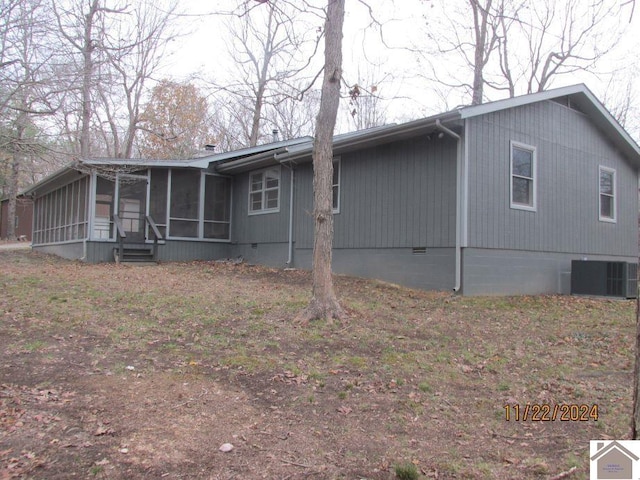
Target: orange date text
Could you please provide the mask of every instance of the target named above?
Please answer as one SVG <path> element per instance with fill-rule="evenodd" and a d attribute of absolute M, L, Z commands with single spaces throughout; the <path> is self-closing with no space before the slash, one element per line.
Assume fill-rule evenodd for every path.
<path fill-rule="evenodd" d="M 555 421 L 598 421 L 598 404 L 554 404 L 530 404 L 528 403 L 524 405 L 516 404 L 504 405 L 505 415 L 505 421 L 512 421 L 533 422 L 540 421 L 544 422 Z"/>

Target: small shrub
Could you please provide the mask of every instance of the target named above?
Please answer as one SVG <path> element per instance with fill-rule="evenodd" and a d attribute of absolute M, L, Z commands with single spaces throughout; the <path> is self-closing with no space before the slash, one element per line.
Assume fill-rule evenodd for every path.
<path fill-rule="evenodd" d="M 419 473 L 417 469 L 416 465 L 410 462 L 406 462 L 400 465 L 396 465 L 395 470 L 396 477 L 400 480 L 417 480 L 419 477 Z"/>
<path fill-rule="evenodd" d="M 432 388 L 430 384 L 427 382 L 421 382 L 418 386 L 419 390 L 425 393 L 430 393 L 432 392 Z"/>

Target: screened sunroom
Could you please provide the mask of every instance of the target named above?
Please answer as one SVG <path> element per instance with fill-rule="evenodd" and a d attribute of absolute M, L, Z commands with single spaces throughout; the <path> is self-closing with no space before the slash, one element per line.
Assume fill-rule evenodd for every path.
<path fill-rule="evenodd" d="M 28 192 L 34 199 L 34 221 L 33 244 L 35 249 L 50 252 L 69 258 L 78 258 L 90 262 L 111 261 L 122 258 L 124 248 L 128 251 L 132 260 L 173 260 L 217 258 L 224 255 L 231 233 L 231 179 L 202 168 L 194 168 L 187 162 L 142 162 L 138 165 L 119 166 L 118 161 L 96 160 L 62 170 L 31 188 Z"/>

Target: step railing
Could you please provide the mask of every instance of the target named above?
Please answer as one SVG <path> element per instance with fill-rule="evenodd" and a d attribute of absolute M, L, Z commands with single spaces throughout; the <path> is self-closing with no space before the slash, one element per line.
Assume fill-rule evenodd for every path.
<path fill-rule="evenodd" d="M 145 220 L 154 236 L 153 251 L 153 261 L 157 261 L 158 245 L 159 240 L 163 240 L 163 237 L 156 224 L 152 217 L 149 215 L 145 216 Z"/>
<path fill-rule="evenodd" d="M 126 233 L 123 226 L 121 218 L 117 214 L 113 214 L 113 221 L 116 228 L 117 255 L 116 262 L 118 263 L 124 259 Z M 159 241 L 163 241 L 164 239 L 154 220 L 150 215 L 145 215 L 145 222 L 149 227 L 149 233 L 153 235 L 152 257 L 154 262 L 157 261 L 158 253 L 158 247 Z"/>
<path fill-rule="evenodd" d="M 120 217 L 115 213 L 113 216 L 114 225 L 116 226 L 116 241 L 118 245 L 118 254 L 116 258 L 116 263 L 120 263 L 123 258 L 124 252 L 124 240 L 126 237 L 126 233 L 122 224 Z"/>

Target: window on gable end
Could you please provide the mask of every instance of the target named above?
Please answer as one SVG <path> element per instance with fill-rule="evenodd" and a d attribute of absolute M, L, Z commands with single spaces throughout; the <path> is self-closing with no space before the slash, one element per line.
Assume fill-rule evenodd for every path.
<path fill-rule="evenodd" d="M 616 192 L 616 186 L 615 181 L 616 173 L 614 169 L 601 166 L 599 168 L 599 221 L 614 222 L 616 221 L 616 200 L 615 196 Z"/>
<path fill-rule="evenodd" d="M 511 142 L 511 160 L 510 173 L 511 177 L 510 196 L 510 208 L 536 211 L 536 148 L 515 142 Z"/>

